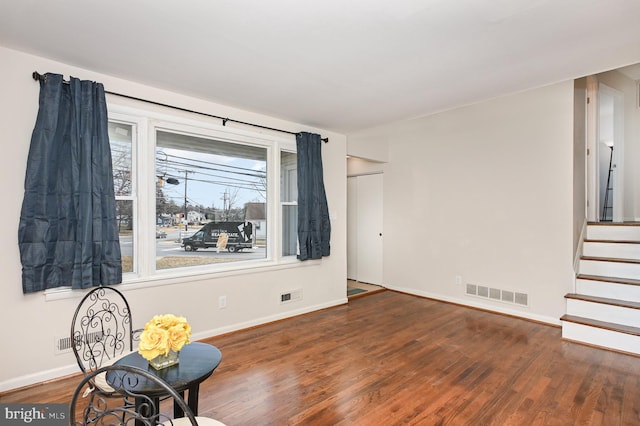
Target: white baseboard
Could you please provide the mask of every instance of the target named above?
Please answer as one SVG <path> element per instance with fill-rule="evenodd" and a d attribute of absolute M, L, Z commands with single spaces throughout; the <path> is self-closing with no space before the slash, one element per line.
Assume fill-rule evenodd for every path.
<path fill-rule="evenodd" d="M 244 322 L 222 327 L 216 328 L 193 334 L 192 339 L 193 341 L 205 339 L 228 333 L 242 330 L 258 326 L 285 319 L 291 318 L 308 313 L 348 303 L 348 299 L 346 297 L 330 302 L 309 306 L 299 309 L 259 318 Z"/>
<path fill-rule="evenodd" d="M 192 334 L 192 340 L 195 341 L 204 339 L 231 332 L 253 327 L 288 318 L 339 305 L 345 304 L 349 301 L 346 296 L 344 298 L 321 304 L 310 306 L 273 315 L 255 319 L 241 323 L 230 325 Z M 14 378 L 0 382 L 0 392 L 3 392 L 59 378 L 80 372 L 77 364 L 75 363 L 53 369 L 42 371 Z M 39 401 L 33 401 L 35 404 Z"/>
<path fill-rule="evenodd" d="M 579 265 L 580 259 L 583 253 L 584 240 L 586 239 L 588 222 L 587 223 L 586 217 L 583 223 L 578 242 L 578 247 L 576 248 L 576 252 L 574 258 L 574 272 L 577 274 L 579 270 Z M 573 291 L 575 292 L 575 282 Z"/>
<path fill-rule="evenodd" d="M 484 303 L 479 300 L 471 300 L 445 296 L 422 291 L 416 291 L 415 289 L 411 288 L 396 287 L 385 285 L 386 288 L 392 290 L 427 298 L 456 304 L 507 315 L 521 318 L 552 325 L 561 325 L 559 318 L 555 318 L 507 308 Z"/>
<path fill-rule="evenodd" d="M 35 384 L 59 378 L 80 372 L 77 364 L 73 362 L 73 364 L 30 374 L 14 378 L 1 382 L 0 383 L 0 392 L 4 392 L 9 390 L 16 389 Z M 37 403 L 39 401 L 33 401 L 33 403 Z"/>

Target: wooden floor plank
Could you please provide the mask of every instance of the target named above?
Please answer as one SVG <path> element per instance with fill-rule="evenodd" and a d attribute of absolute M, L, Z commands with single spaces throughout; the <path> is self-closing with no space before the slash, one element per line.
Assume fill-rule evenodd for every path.
<path fill-rule="evenodd" d="M 223 354 L 221 366 L 200 387 L 200 414 L 213 417 L 229 425 L 392 425 L 398 424 L 501 425 L 579 425 L 640 424 L 640 358 L 564 341 L 559 328 L 389 291 L 356 299 L 345 305 L 206 340 L 220 348 Z M 75 376 L 0 395 L 1 403 L 66 403 L 79 377 Z"/>

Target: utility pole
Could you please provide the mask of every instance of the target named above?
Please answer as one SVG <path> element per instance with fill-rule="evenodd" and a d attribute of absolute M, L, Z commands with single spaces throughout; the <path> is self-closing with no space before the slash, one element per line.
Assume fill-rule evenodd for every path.
<path fill-rule="evenodd" d="M 229 199 L 229 195 L 226 189 L 225 190 L 223 196 L 223 208 L 224 220 L 227 221 L 228 221 L 228 217 L 227 202 Z"/>
<path fill-rule="evenodd" d="M 187 191 L 188 173 L 192 173 L 190 171 L 186 170 L 184 170 L 185 175 L 184 186 L 184 214 L 185 228 L 185 232 L 188 231 L 188 227 L 187 208 Z"/>

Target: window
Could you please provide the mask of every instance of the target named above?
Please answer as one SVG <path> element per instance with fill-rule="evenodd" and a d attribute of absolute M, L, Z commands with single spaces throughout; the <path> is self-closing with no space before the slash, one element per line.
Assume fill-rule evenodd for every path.
<path fill-rule="evenodd" d="M 156 207 L 157 227 L 167 233 L 167 238 L 156 245 L 156 270 L 208 264 L 235 262 L 267 258 L 266 238 L 256 241 L 253 221 L 266 219 L 252 216 L 247 207 L 248 203 L 265 204 L 267 199 L 266 171 L 267 165 L 267 148 L 259 147 L 160 130 L 156 130 L 156 174 L 157 178 Z"/>
<path fill-rule="evenodd" d="M 110 106 L 109 130 L 123 263 L 124 280 L 161 276 L 235 270 L 285 262 L 297 253 L 297 159 L 294 140 L 264 135 L 187 119 Z"/>
<path fill-rule="evenodd" d="M 133 143 L 136 132 L 135 125 L 121 122 L 110 121 L 108 127 L 111 148 L 113 177 L 116 202 L 116 212 L 119 230 L 119 235 L 122 258 L 122 265 L 123 273 L 134 272 L 134 261 L 133 238 L 135 228 L 135 217 L 134 210 L 135 198 L 134 185 L 132 173 Z"/>
<path fill-rule="evenodd" d="M 289 256 L 296 255 L 298 250 L 297 243 L 298 242 L 297 235 L 297 157 L 295 153 L 291 152 L 281 151 L 280 162 L 280 176 L 281 186 L 280 190 L 281 198 L 282 232 L 282 256 Z"/>

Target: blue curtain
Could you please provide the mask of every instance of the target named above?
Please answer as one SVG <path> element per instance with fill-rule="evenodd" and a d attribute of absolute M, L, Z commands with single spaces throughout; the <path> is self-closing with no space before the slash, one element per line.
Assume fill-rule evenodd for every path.
<path fill-rule="evenodd" d="M 298 256 L 299 260 L 316 259 L 330 255 L 330 239 L 331 227 L 323 178 L 323 168 L 321 150 L 322 143 L 320 135 L 304 132 L 296 135 L 297 153 L 298 212 L 298 239 L 300 252 Z"/>
<path fill-rule="evenodd" d="M 121 256 L 117 225 L 106 105 L 103 84 L 72 78 L 66 83 L 61 75 L 47 73 L 40 81 L 39 111 L 32 135 L 25 180 L 25 188 L 18 233 L 18 238 L 22 267 L 22 284 L 24 294 L 62 286 L 80 288 L 121 283 L 122 279 Z"/>

